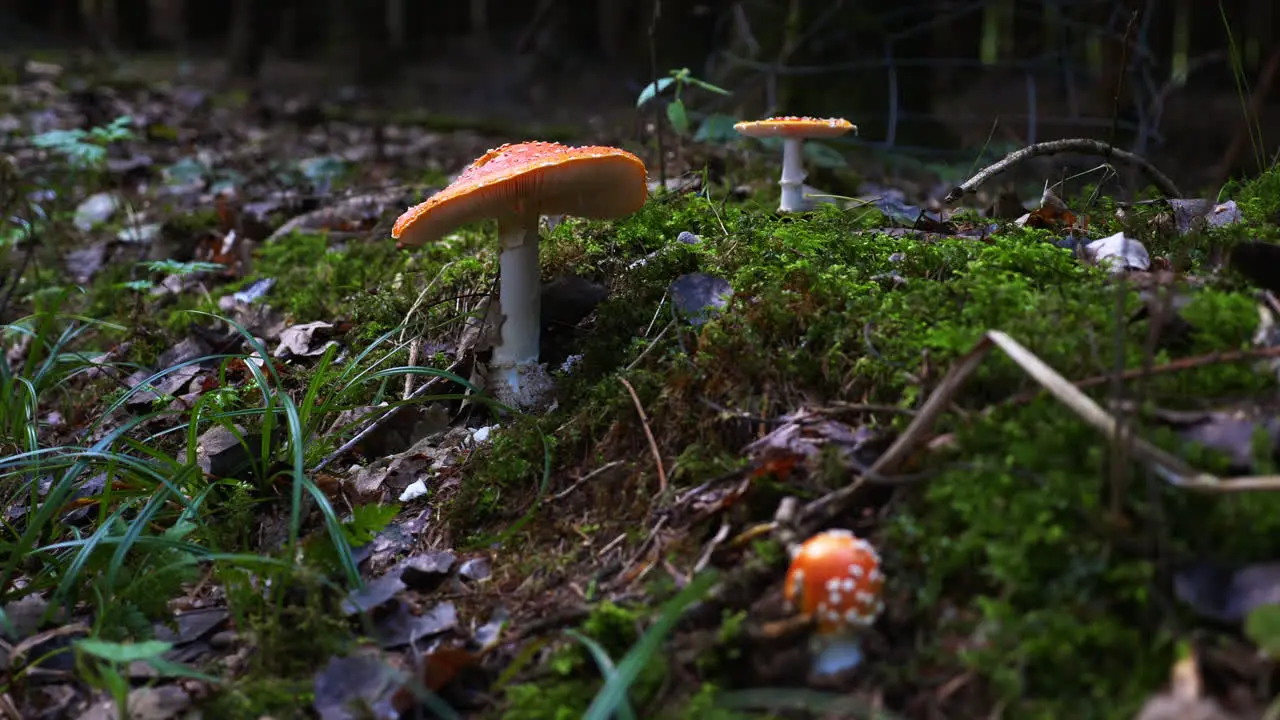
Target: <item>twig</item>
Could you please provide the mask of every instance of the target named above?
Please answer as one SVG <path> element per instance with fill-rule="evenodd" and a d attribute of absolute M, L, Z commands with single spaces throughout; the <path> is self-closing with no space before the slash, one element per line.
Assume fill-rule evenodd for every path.
<path fill-rule="evenodd" d="M 1222 364 L 1252 360 L 1280 357 L 1280 347 L 1268 347 L 1247 350 L 1223 351 L 1179 359 L 1162 365 L 1128 370 L 1119 374 L 1119 378 L 1126 381 L 1136 380 L 1144 377 L 1170 373 Z M 1095 376 L 1075 381 L 1074 386 L 1081 389 L 1102 385 L 1117 377 L 1115 373 L 1105 375 Z M 1008 401 L 1011 404 L 1021 404 L 1035 399 L 1045 390 L 1035 389 L 1015 396 Z"/>
<path fill-rule="evenodd" d="M 975 192 L 978 187 L 1017 164 L 1030 158 L 1067 153 L 1083 153 L 1115 158 L 1134 165 L 1145 174 L 1166 198 L 1182 198 L 1182 193 L 1169 178 L 1144 158 L 1128 151 L 1120 149 L 1098 140 L 1079 138 L 1069 138 L 1038 143 L 1013 151 L 1002 159 L 984 168 L 960 185 L 952 189 L 943 199 L 944 204 L 951 204 L 960 200 L 964 195 Z"/>
<path fill-rule="evenodd" d="M 379 214 L 386 208 L 399 204 L 402 197 L 412 189 L 408 186 L 393 186 L 365 194 L 348 197 L 338 201 L 334 204 L 319 208 L 293 217 L 274 231 L 263 241 L 262 245 L 270 244 L 295 231 L 315 227 L 335 226 L 341 220 L 352 215 L 360 214 L 372 208 Z"/>
<path fill-rule="evenodd" d="M 590 480 L 624 463 L 622 460 L 614 460 L 594 469 L 588 473 L 582 476 L 568 488 L 551 497 L 551 501 L 557 501 L 569 495 L 579 487 Z"/>
<path fill-rule="evenodd" d="M 667 477 L 656 441 L 653 435 L 645 412 L 638 396 L 631 384 L 624 378 L 619 378 L 631 397 L 640 419 L 655 463 L 658 475 L 660 492 L 665 492 L 667 488 Z"/>
<path fill-rule="evenodd" d="M 455 261 L 444 263 L 433 278 L 419 294 L 405 316 L 402 325 L 399 341 L 403 343 L 409 326 L 409 320 L 420 307 L 426 296 L 443 274 Z M 410 347 L 410 353 L 408 361 L 408 367 L 416 367 L 419 358 L 420 346 L 419 342 L 413 342 Z M 414 389 L 414 382 L 415 374 L 406 372 L 403 396 L 406 399 L 410 397 Z"/>
<path fill-rule="evenodd" d="M 657 346 L 663 337 L 675 324 L 674 321 L 667 324 L 637 356 L 626 368 L 627 372 L 635 367 L 653 348 Z"/>
<path fill-rule="evenodd" d="M 692 569 L 690 574 L 695 575 L 703 570 L 709 563 L 715 551 L 729 536 L 731 526 L 729 522 L 722 518 L 721 524 L 716 534 L 707 542 Z"/>
<path fill-rule="evenodd" d="M 349 440 L 320 461 L 313 469 L 313 471 L 321 470 L 338 458 L 348 452 L 372 432 L 398 413 L 406 405 L 400 405 L 392 408 L 372 421 Z M 436 376 L 415 390 L 407 400 L 416 399 L 447 379 L 441 376 Z M 446 368 L 446 372 L 452 373 L 462 365 L 462 360 L 457 360 Z"/>

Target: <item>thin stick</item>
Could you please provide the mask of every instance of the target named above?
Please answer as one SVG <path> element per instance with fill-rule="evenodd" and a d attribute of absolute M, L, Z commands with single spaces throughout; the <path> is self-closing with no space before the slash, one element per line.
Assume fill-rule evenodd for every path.
<path fill-rule="evenodd" d="M 443 274 L 456 261 L 451 261 L 442 265 L 435 276 L 419 294 L 402 321 L 402 329 L 398 340 L 403 343 L 408 330 L 410 318 L 418 311 L 426 296 Z M 414 389 L 414 380 L 415 374 L 406 372 L 403 396 L 404 400 L 410 398 Z M 410 354 L 408 362 L 408 367 L 416 367 L 419 358 L 420 344 L 415 341 L 410 345 Z"/>
<path fill-rule="evenodd" d="M 1135 166 L 1145 174 L 1166 198 L 1182 198 L 1182 193 L 1169 178 L 1144 158 L 1128 151 L 1117 148 L 1099 140 L 1076 138 L 1041 142 L 1011 152 L 1002 159 L 984 168 L 960 185 L 952 189 L 943 199 L 944 204 L 956 203 L 965 195 L 976 191 L 978 187 L 1017 164 L 1029 158 L 1067 153 L 1079 153 L 1097 155 L 1109 158 L 1113 157 Z"/>
<path fill-rule="evenodd" d="M 656 441 L 653 435 L 645 412 L 638 396 L 631 384 L 624 378 L 619 378 L 631 397 L 640 419 L 655 463 L 659 481 L 660 491 L 665 492 L 667 488 L 667 477 Z"/>
<path fill-rule="evenodd" d="M 335 460 L 348 452 L 372 432 L 398 413 L 406 405 L 400 405 L 392 408 L 372 421 L 354 436 L 319 462 L 313 469 L 313 471 L 321 470 Z M 418 398 L 437 385 L 445 381 L 444 377 L 436 376 L 415 390 L 406 400 Z M 462 360 L 457 360 L 446 368 L 446 372 L 452 373 L 461 366 Z"/>
<path fill-rule="evenodd" d="M 1161 375 L 1217 365 L 1260 359 L 1280 357 L 1280 347 L 1265 347 L 1245 350 L 1219 351 L 1203 355 L 1183 358 L 1161 365 L 1127 370 L 1119 374 L 1119 378 L 1126 381 L 1135 380 L 1149 376 Z M 1115 378 L 1116 374 L 1112 373 L 1078 380 L 1073 383 L 1077 388 L 1089 388 L 1104 384 Z M 1045 390 L 1040 387 L 1012 397 L 1008 402 L 1013 405 L 1029 402 L 1039 397 Z"/>

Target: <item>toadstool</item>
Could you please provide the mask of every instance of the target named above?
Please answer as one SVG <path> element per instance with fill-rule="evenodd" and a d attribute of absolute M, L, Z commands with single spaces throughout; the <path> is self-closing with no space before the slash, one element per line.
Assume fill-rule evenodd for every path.
<path fill-rule="evenodd" d="M 500 244 L 498 300 L 501 320 L 489 367 L 493 394 L 500 402 L 524 410 L 540 407 L 550 384 L 545 368 L 538 363 L 541 322 L 540 313 L 539 218 L 544 214 L 604 219 L 626 216 L 640 209 L 647 199 L 647 177 L 644 163 L 633 154 L 617 148 L 596 146 L 572 147 L 550 142 L 534 141 L 503 145 L 491 150 L 464 169 L 449 186 L 405 212 L 396 221 L 392 233 L 401 248 L 434 241 L 461 225 L 496 217 Z"/>
<path fill-rule="evenodd" d="M 806 176 L 803 166 L 803 140 L 810 138 L 825 138 L 838 137 L 858 128 L 844 118 L 818 118 L 785 116 L 753 121 L 738 122 L 734 126 L 736 131 L 745 136 L 755 138 L 783 138 L 783 166 L 780 180 L 781 194 L 779 212 L 790 212 L 806 208 L 801 186 Z"/>
<path fill-rule="evenodd" d="M 791 563 L 784 581 L 784 599 L 803 615 L 812 618 L 817 630 L 814 636 L 816 655 L 814 669 L 820 674 L 832 674 L 857 666 L 862 656 L 857 634 L 873 624 L 885 606 L 881 598 L 884 582 L 878 554 L 871 543 L 844 529 L 831 529 L 812 537 L 793 550 Z"/>

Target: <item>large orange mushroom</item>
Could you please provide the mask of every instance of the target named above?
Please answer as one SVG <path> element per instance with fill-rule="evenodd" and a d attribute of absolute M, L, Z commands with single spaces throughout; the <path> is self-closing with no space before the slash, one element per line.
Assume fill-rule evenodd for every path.
<path fill-rule="evenodd" d="M 550 142 L 533 141 L 499 146 L 471 163 L 451 184 L 422 203 L 403 212 L 391 232 L 403 248 L 437 240 L 462 225 L 490 218 L 498 220 L 500 330 L 489 366 L 493 394 L 499 401 L 523 410 L 540 406 L 550 385 L 545 368 L 538 361 L 541 320 L 540 315 L 539 216 L 548 214 L 600 219 L 622 217 L 641 209 L 647 198 L 647 178 L 644 163 L 634 155 L 618 148 L 597 146 L 572 147 Z"/>
<path fill-rule="evenodd" d="M 737 122 L 734 126 L 735 130 L 745 136 L 756 138 L 783 138 L 783 166 L 780 180 L 781 196 L 778 212 L 789 212 L 803 210 L 806 206 L 802 190 L 806 175 L 803 165 L 803 140 L 810 138 L 828 138 L 841 136 L 858 128 L 844 118 L 818 118 L 791 116 L 781 116 L 761 120 Z"/>

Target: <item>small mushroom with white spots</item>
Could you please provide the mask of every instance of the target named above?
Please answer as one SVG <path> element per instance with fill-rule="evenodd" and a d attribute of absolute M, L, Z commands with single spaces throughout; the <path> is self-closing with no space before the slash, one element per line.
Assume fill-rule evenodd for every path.
<path fill-rule="evenodd" d="M 857 634 L 873 624 L 883 610 L 882 594 L 884 582 L 878 554 L 871 543 L 844 529 L 832 529 L 813 536 L 792 551 L 792 561 L 784 582 L 784 596 L 789 605 L 803 615 L 811 617 L 816 627 L 814 670 L 819 676 L 838 673 L 858 665 L 863 657 Z"/>

